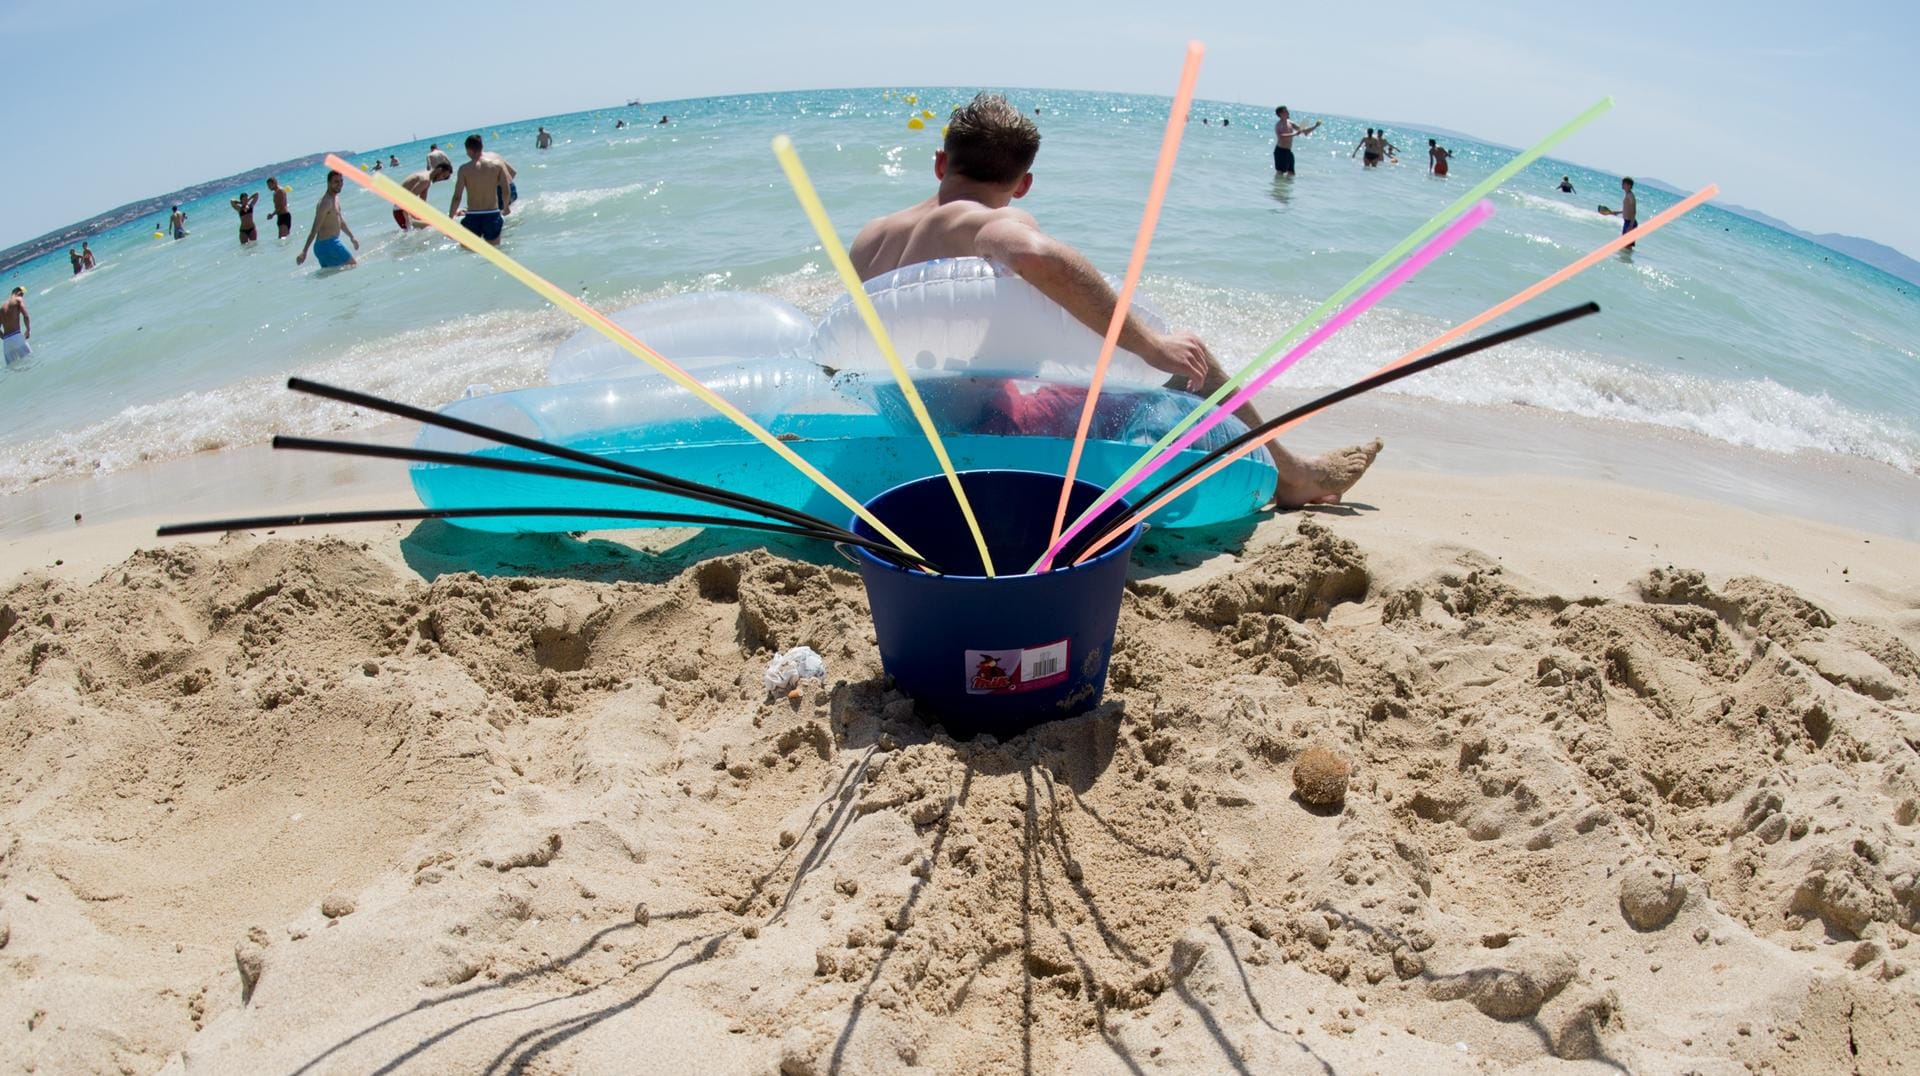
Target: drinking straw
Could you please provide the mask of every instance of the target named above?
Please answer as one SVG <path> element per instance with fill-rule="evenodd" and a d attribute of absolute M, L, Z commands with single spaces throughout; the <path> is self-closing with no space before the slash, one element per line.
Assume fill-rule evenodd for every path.
<path fill-rule="evenodd" d="M 1486 220 L 1493 212 L 1491 205 L 1483 201 L 1461 216 L 1360 297 L 1325 322 L 1278 361 L 1259 374 L 1205 418 L 1196 423 L 1144 467 L 1132 468 L 1131 477 L 1124 476 L 1112 484 L 1036 562 L 1033 571 L 1047 571 L 1062 546 L 1110 504 L 1116 501 L 1238 408 L 1300 359 L 1387 296 Z"/>
<path fill-rule="evenodd" d="M 1124 327 L 1164 200 L 1192 102 L 1196 80 L 1205 49 L 1203 44 L 1194 40 L 1187 45 L 1185 62 L 1172 104 L 1137 236 L 1088 390 L 1067 464 L 1048 542 L 1058 539 L 1063 526 L 1070 496 L 1103 383 Z"/>
<path fill-rule="evenodd" d="M 746 510 L 785 519 L 801 525 L 850 533 L 822 519 L 772 502 L 675 477 L 474 422 L 363 393 L 293 377 L 286 382 L 289 389 L 445 428 L 508 446 L 533 451 L 653 483 L 698 499 L 729 503 Z"/>
<path fill-rule="evenodd" d="M 980 555 L 986 576 L 992 578 L 996 574 L 990 553 L 969 500 L 931 418 L 868 294 L 787 135 L 779 135 L 772 140 L 772 148 L 826 253 L 849 292 L 850 298 L 876 341 L 946 477 Z"/>
<path fill-rule="evenodd" d="M 914 552 L 909 544 L 869 512 L 867 508 L 775 436 L 674 363 L 652 350 L 602 313 L 534 273 L 383 175 L 369 175 L 333 154 L 326 156 L 327 166 L 373 194 L 423 220 L 470 251 L 476 253 L 563 310 L 680 385 L 769 448 L 903 551 Z"/>
<path fill-rule="evenodd" d="M 1717 185 L 1709 185 L 1663 211 L 1633 231 L 1613 238 L 1578 260 L 1461 324 L 1438 335 L 1375 371 L 1382 373 L 1409 362 L 1498 318 L 1592 267 L 1630 243 L 1635 243 L 1696 208 L 1718 193 Z M 1268 431 L 1248 446 L 1249 451 L 1275 440 L 1313 413 L 1309 412 L 1283 424 L 1266 423 L 1260 429 Z M 1187 482 L 1162 502 L 1171 500 L 1231 463 L 1240 453 L 1215 463 L 1191 482 Z M 1135 514 L 1130 523 L 1156 511 L 1159 505 L 1149 503 L 1148 507 Z M 1090 546 L 1080 559 L 1103 547 L 1112 538 L 1107 538 Z M 1151 496 L 1142 499 L 1145 504 L 1156 499 Z"/>
<path fill-rule="evenodd" d="M 1591 302 L 1520 324 L 1413 362 L 1388 364 L 1362 380 L 1311 401 L 1261 425 L 1201 458 L 1138 499 L 1145 506 L 1114 528 L 1106 529 L 1098 538 L 1059 558 L 1076 564 L 1098 552 L 1116 538 L 1222 468 L 1271 440 L 1279 431 L 1339 402 L 1454 360 L 1600 311 L 1598 305 Z"/>
<path fill-rule="evenodd" d="M 1373 262 L 1285 332 L 1150 447 L 1120 477 L 1121 482 L 1129 478 L 1174 439 L 1245 380 L 1259 371 L 1262 365 L 1303 332 L 1452 218 L 1492 191 L 1550 149 L 1611 108 L 1614 100 L 1608 95 L 1488 176 Z M 1083 512 L 1081 521 L 1089 517 Z"/>
<path fill-rule="evenodd" d="M 713 516 L 578 506 L 511 506 L 434 509 L 389 509 L 327 512 L 238 518 L 159 526 L 155 536 L 164 537 L 243 530 L 356 523 L 527 516 L 553 516 L 677 523 L 703 527 L 726 527 L 788 534 L 833 543 L 848 541 L 840 535 L 772 522 Z"/>
<path fill-rule="evenodd" d="M 651 491 L 664 492 L 725 507 L 741 508 L 732 498 L 675 490 L 653 481 L 536 462 L 376 444 L 311 439 L 276 435 L 272 440 L 272 448 L 427 463 L 511 473 L 526 474 Z M 925 561 L 880 542 L 862 538 L 855 533 L 799 513 L 782 514 L 803 529 L 837 536 L 836 540 L 862 545 L 906 567 L 926 566 Z"/>

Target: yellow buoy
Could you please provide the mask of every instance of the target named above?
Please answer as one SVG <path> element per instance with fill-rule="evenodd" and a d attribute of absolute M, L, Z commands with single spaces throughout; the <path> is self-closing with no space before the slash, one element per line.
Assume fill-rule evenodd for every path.
<path fill-rule="evenodd" d="M 912 105 L 917 103 L 917 95 L 913 94 L 904 94 L 902 100 L 907 104 Z"/>
<path fill-rule="evenodd" d="M 912 117 L 907 121 L 907 125 L 910 130 L 919 130 L 924 128 L 924 121 L 918 117 Z"/>
<path fill-rule="evenodd" d="M 922 110 L 921 116 L 928 119 L 934 118 L 934 112 L 930 110 Z"/>

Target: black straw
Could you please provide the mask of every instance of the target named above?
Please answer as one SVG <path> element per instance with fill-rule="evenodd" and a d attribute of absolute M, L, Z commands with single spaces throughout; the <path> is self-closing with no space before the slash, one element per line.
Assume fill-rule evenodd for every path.
<path fill-rule="evenodd" d="M 293 377 L 286 384 L 290 390 L 331 399 L 460 432 L 505 445 L 526 449 L 645 481 L 711 503 L 723 503 L 816 530 L 840 534 L 844 542 L 855 536 L 850 531 L 820 518 L 772 502 L 596 456 L 559 445 L 360 392 Z"/>
<path fill-rule="evenodd" d="M 832 532 L 765 521 L 700 515 L 590 507 L 523 506 L 434 509 L 401 509 L 346 511 L 251 517 L 160 526 L 155 533 L 160 537 L 286 527 L 358 523 L 525 516 L 547 516 L 612 519 L 675 523 L 705 527 L 729 527 L 786 534 L 829 542 L 857 545 L 909 567 L 927 567 L 925 561 L 879 542 Z"/>
<path fill-rule="evenodd" d="M 1231 442 L 1206 454 L 1133 502 L 1145 506 L 1151 505 L 1162 495 L 1219 458 L 1257 441 L 1272 431 L 1338 403 L 1385 385 L 1471 354 L 1599 312 L 1597 303 L 1588 302 L 1481 337 L 1356 382 L 1293 409 L 1248 431 Z M 1064 550 L 1056 559 L 1056 563 L 1073 564 L 1083 551 L 1106 535 L 1083 533 L 1082 537 Z"/>

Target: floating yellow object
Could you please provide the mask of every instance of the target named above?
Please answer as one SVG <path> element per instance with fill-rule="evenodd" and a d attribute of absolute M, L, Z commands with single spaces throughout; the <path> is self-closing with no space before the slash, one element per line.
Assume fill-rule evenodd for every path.
<path fill-rule="evenodd" d="M 918 117 L 913 117 L 908 120 L 907 125 L 910 130 L 919 130 L 924 128 L 924 122 Z"/>
<path fill-rule="evenodd" d="M 913 94 L 904 94 L 902 100 L 907 104 L 912 105 L 917 103 L 917 95 Z"/>
<path fill-rule="evenodd" d="M 934 112 L 930 110 L 922 110 L 921 116 L 928 119 L 934 118 Z"/>
<path fill-rule="evenodd" d="M 974 512 L 933 421 L 924 404 L 825 209 L 807 175 L 788 136 L 775 136 L 771 145 L 823 247 L 849 293 L 851 299 L 889 365 L 910 408 L 941 465 L 974 540 L 987 576 L 996 577 L 995 568 Z M 907 552 L 905 544 L 889 538 Z"/>
<path fill-rule="evenodd" d="M 534 273 L 457 222 L 412 194 L 385 175 L 371 175 L 332 154 L 325 159 L 329 168 L 386 201 L 424 221 L 466 249 L 478 255 L 675 382 L 775 452 L 900 549 L 914 555 L 919 555 L 861 503 L 790 447 L 716 393 L 597 310 Z"/>

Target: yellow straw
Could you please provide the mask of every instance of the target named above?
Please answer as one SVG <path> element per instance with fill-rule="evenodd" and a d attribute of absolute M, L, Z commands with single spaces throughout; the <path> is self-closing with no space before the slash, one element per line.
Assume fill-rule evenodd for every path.
<path fill-rule="evenodd" d="M 852 301 L 876 341 L 921 428 L 927 438 L 949 482 L 981 558 L 987 577 L 997 575 L 977 519 L 937 430 L 918 393 L 860 279 L 787 135 L 775 136 L 771 146 L 826 251 L 849 292 Z"/>
<path fill-rule="evenodd" d="M 409 192 L 384 175 L 371 176 L 334 155 L 326 157 L 327 166 L 377 196 L 433 226 L 437 230 L 488 261 L 695 395 L 776 453 L 872 527 L 889 542 L 915 557 L 920 555 L 857 500 L 768 431 L 668 359 L 655 352 L 603 314 L 523 266 L 464 227 Z"/>

